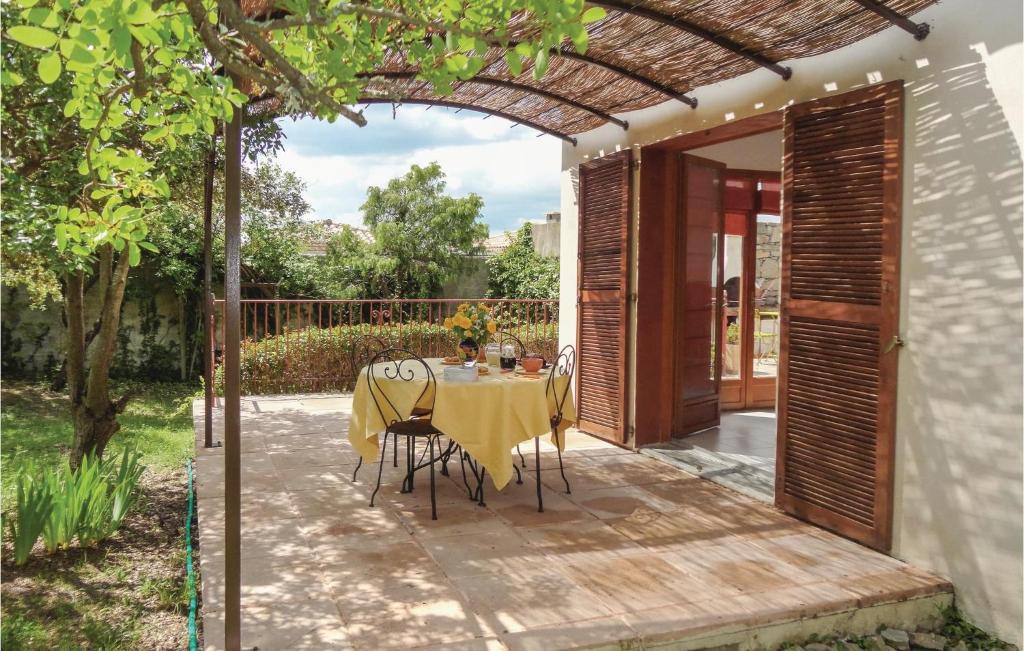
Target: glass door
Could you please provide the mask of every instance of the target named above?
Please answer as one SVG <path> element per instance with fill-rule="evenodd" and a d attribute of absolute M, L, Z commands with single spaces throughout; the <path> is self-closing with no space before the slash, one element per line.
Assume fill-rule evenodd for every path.
<path fill-rule="evenodd" d="M 676 278 L 680 280 L 680 298 L 674 305 L 677 336 L 674 364 L 673 436 L 682 436 L 717 425 L 720 417 L 719 391 L 721 382 L 724 333 L 721 307 L 726 301 L 723 294 L 724 239 L 722 235 L 723 223 L 723 191 L 722 174 L 725 164 L 682 153 L 680 164 L 679 234 Z"/>

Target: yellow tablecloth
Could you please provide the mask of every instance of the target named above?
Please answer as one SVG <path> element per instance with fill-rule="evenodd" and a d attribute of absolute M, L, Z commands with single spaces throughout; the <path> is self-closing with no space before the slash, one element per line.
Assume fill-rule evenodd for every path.
<path fill-rule="evenodd" d="M 500 489 L 513 477 L 513 451 L 516 445 L 551 432 L 550 417 L 556 413 L 554 392 L 548 390 L 547 375 L 535 380 L 502 373 L 493 367 L 476 382 L 464 383 L 445 382 L 441 359 L 426 359 L 436 378 L 436 398 L 432 420 L 435 427 L 460 445 L 486 468 L 495 486 Z M 369 391 L 367 371 L 364 367 L 356 383 L 348 440 L 366 461 L 376 461 L 379 456 L 379 434 L 385 430 L 385 424 Z M 388 380 L 380 369 L 375 370 L 374 377 L 394 405 L 398 414 L 387 414 L 389 418 L 406 419 L 426 384 L 422 366 L 411 364 L 403 368 L 415 368 L 417 375 L 412 381 Z M 562 432 L 575 423 L 576 415 L 571 389 L 563 408 Z M 560 391 L 569 378 L 556 378 L 556 388 Z M 558 436 L 559 442 L 564 450 L 565 436 Z"/>

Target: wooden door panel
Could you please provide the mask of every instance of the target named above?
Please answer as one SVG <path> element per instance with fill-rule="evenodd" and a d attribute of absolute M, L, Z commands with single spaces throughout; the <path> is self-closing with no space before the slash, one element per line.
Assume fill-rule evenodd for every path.
<path fill-rule="evenodd" d="M 626 376 L 628 312 L 627 307 L 630 241 L 631 173 L 631 152 L 627 150 L 580 165 L 578 289 L 577 395 L 578 423 L 581 430 L 598 435 L 620 444 L 626 441 L 627 416 L 626 405 Z"/>
<path fill-rule="evenodd" d="M 721 180 L 725 164 L 682 153 L 680 160 L 679 236 L 675 244 L 679 251 L 677 273 L 678 289 L 675 309 L 676 329 L 673 435 L 682 436 L 719 424 L 719 392 L 721 377 L 720 353 L 721 323 L 718 294 L 722 286 L 722 232 L 724 220 L 724 185 Z"/>
<path fill-rule="evenodd" d="M 897 349 L 888 344 L 896 337 L 898 324 L 902 119 L 902 82 L 894 82 L 791 107 L 785 114 L 785 162 L 783 183 L 782 338 L 779 369 L 779 421 L 776 500 L 783 509 L 879 549 L 889 549 L 892 531 L 892 499 Z"/>

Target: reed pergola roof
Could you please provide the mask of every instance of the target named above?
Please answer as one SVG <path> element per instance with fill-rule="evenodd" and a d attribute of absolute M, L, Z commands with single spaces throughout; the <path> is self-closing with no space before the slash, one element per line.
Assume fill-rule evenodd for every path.
<path fill-rule="evenodd" d="M 435 96 L 429 83 L 416 78 L 416 72 L 397 55 L 386 61 L 367 81 L 367 90 L 387 93 L 398 103 L 432 104 L 492 113 L 574 142 L 571 136 L 610 123 L 628 129 L 628 123 L 615 115 L 671 100 L 696 108 L 699 98 L 693 95 L 694 89 L 763 68 L 777 74 L 781 83 L 794 73 L 783 62 L 824 53 L 853 43 L 894 24 L 921 39 L 928 34 L 928 25 L 915 23 L 908 18 L 937 0 L 590 0 L 590 4 L 606 8 L 607 16 L 589 27 L 589 47 L 585 55 L 578 54 L 570 43 L 554 51 L 548 70 L 541 80 L 535 80 L 528 66 L 517 76 L 511 75 L 500 49 L 492 49 L 479 76 L 456 84 L 451 95 Z M 274 110 L 272 97 L 253 106 L 254 112 Z M 265 0 L 251 0 L 242 6 L 255 14 L 254 5 L 263 5 Z M 512 38 L 525 38 L 512 27 Z"/>

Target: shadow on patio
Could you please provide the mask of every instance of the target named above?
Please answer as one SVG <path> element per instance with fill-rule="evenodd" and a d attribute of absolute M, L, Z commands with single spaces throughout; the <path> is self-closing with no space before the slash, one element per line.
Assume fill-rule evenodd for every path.
<path fill-rule="evenodd" d="M 438 521 L 432 521 L 425 475 L 412 495 L 399 493 L 402 475 L 387 459 L 377 508 L 367 507 L 378 465 L 363 465 L 357 483 L 350 481 L 357 459 L 345 437 L 351 397 L 318 395 L 242 399 L 242 646 L 261 650 L 350 648 L 545 649 L 574 647 L 697 648 L 740 642 L 738 648 L 768 647 L 831 627 L 872 630 L 880 623 L 919 622 L 953 598 L 949 583 L 780 513 L 771 507 L 692 476 L 658 460 L 622 450 L 573 431 L 568 438 L 566 465 L 574 493 L 565 496 L 553 447 L 544 444 L 542 456 L 545 513 L 537 513 L 534 473 L 525 471 L 523 486 L 512 482 L 499 494 L 488 482 L 485 508 L 468 500 L 458 463 L 450 465 L 451 477 L 438 476 Z M 196 463 L 205 646 L 215 650 L 223 645 L 223 469 L 221 449 L 202 448 L 202 401 L 196 402 Z M 215 409 L 215 431 L 222 430 L 222 410 Z"/>

